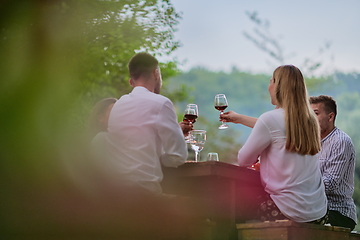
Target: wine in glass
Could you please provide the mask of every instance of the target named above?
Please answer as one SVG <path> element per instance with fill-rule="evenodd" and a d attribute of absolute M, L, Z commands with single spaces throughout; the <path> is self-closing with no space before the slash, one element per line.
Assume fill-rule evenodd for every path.
<path fill-rule="evenodd" d="M 195 104 L 188 104 L 186 107 L 184 114 L 184 120 L 190 122 L 190 123 L 194 123 L 198 116 L 198 106 Z"/>
<path fill-rule="evenodd" d="M 192 124 L 195 122 L 198 116 L 198 106 L 195 104 L 188 104 L 186 107 L 184 114 L 184 118 L 183 120 L 188 122 Z M 189 143 L 190 139 L 190 135 L 187 135 L 185 138 L 186 142 Z"/>
<path fill-rule="evenodd" d="M 217 94 L 215 97 L 214 102 L 215 110 L 216 108 L 219 112 L 220 110 L 220 114 L 223 114 L 224 111 L 228 106 L 227 98 L 226 98 L 225 94 Z M 219 129 L 225 129 L 229 126 L 222 121 L 222 123 L 219 127 Z"/>
<path fill-rule="evenodd" d="M 192 132 L 191 130 L 190 144 L 195 153 L 195 162 L 199 162 L 200 160 L 200 152 L 204 147 L 206 140 L 206 131 L 204 130 L 193 130 Z"/>

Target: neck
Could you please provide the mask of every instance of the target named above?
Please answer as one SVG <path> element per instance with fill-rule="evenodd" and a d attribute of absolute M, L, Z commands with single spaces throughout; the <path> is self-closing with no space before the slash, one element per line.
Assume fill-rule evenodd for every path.
<path fill-rule="evenodd" d="M 332 132 L 335 127 L 336 126 L 331 126 L 333 127 L 330 127 L 324 130 L 321 130 L 321 139 L 324 139 L 328 134 Z"/>
<path fill-rule="evenodd" d="M 147 89 L 151 92 L 154 92 L 155 87 L 154 84 L 150 83 L 152 82 L 146 81 L 142 81 L 136 80 L 138 81 L 134 81 L 134 83 L 133 87 L 139 87 L 139 86 L 143 87 Z"/>

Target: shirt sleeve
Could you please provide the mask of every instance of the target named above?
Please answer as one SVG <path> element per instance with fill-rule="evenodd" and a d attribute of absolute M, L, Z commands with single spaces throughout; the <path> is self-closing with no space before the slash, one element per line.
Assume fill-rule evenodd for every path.
<path fill-rule="evenodd" d="M 347 169 L 349 168 L 350 161 L 349 161 L 352 157 L 351 145 L 346 141 L 337 141 L 332 147 L 330 156 L 327 160 L 327 165 L 326 170 L 323 174 L 323 181 L 325 185 L 325 190 L 327 194 L 335 191 L 339 186 Z"/>
<path fill-rule="evenodd" d="M 163 152 L 161 155 L 160 160 L 163 165 L 167 167 L 176 167 L 185 163 L 188 155 L 186 143 L 181 128 L 178 123 L 175 111 L 173 105 L 170 100 L 166 101 L 161 110 L 157 120 L 158 130 L 159 135 L 163 144 Z"/>
<path fill-rule="evenodd" d="M 252 130 L 247 140 L 243 146 L 238 152 L 238 162 L 239 166 L 243 166 L 246 167 L 251 165 L 256 162 L 259 156 L 264 149 L 270 145 L 271 141 L 271 136 L 267 126 L 266 125 L 261 116 L 257 121 Z"/>

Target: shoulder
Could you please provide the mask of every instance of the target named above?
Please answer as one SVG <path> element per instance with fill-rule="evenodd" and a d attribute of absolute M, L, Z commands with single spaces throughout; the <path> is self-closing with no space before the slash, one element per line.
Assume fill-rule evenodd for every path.
<path fill-rule="evenodd" d="M 329 135 L 329 139 L 332 139 L 332 141 L 339 141 L 348 142 L 352 142 L 351 138 L 343 131 L 336 127 L 335 128 Z"/>
<path fill-rule="evenodd" d="M 275 109 L 264 113 L 259 117 L 259 119 L 266 122 L 271 121 L 277 121 L 277 122 L 282 119 L 284 119 L 284 110 L 280 108 L 279 109 Z"/>
<path fill-rule="evenodd" d="M 156 102 L 160 104 L 168 103 L 172 104 L 171 100 L 168 98 L 160 94 L 157 94 L 146 89 L 146 88 L 138 86 L 139 87 L 135 87 L 131 93 L 127 95 L 122 96 L 124 97 L 128 97 L 127 96 L 135 98 L 141 100 L 139 101 L 152 102 Z"/>
<path fill-rule="evenodd" d="M 333 148 L 331 149 L 349 149 L 349 151 L 353 151 L 354 150 L 354 146 L 352 141 L 350 137 L 344 132 L 341 130 L 337 128 L 335 128 L 330 134 L 323 139 L 323 143 L 325 147 L 326 146 Z"/>
<path fill-rule="evenodd" d="M 352 138 L 351 140 L 350 136 L 343 131 L 336 127 L 334 131 L 334 137 L 335 137 L 337 141 L 342 142 L 344 143 L 353 145 Z"/>

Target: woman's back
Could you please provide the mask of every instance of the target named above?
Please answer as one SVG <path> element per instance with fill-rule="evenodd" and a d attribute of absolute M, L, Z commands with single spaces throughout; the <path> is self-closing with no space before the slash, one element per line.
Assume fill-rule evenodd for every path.
<path fill-rule="evenodd" d="M 325 215 L 327 207 L 327 202 L 325 194 L 325 190 L 321 178 L 321 174 L 318 165 L 317 155 L 303 155 L 286 150 L 286 136 L 285 127 L 284 110 L 280 108 L 266 113 L 261 116 L 255 126 L 254 131 L 260 131 L 264 133 L 262 139 L 253 139 L 258 143 L 261 141 L 269 141 L 270 144 L 261 152 L 261 163 L 260 167 L 261 177 L 265 190 L 269 193 L 272 199 L 285 216 L 297 222 L 309 222 L 320 218 Z"/>

